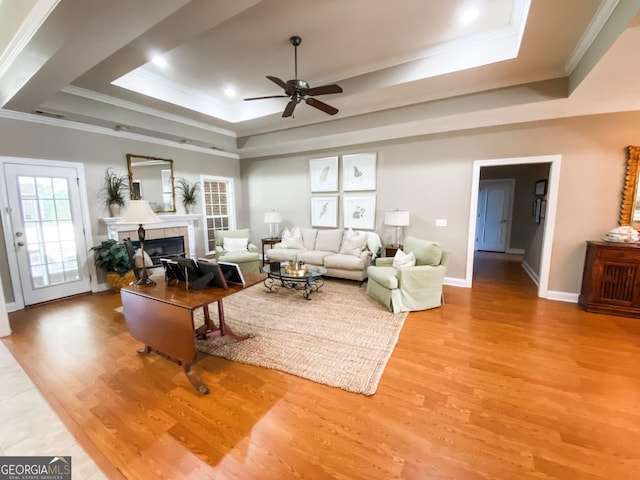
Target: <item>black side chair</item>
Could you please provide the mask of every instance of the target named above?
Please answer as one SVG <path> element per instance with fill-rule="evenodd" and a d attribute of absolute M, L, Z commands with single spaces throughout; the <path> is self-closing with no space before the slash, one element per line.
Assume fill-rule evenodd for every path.
<path fill-rule="evenodd" d="M 135 248 L 130 238 L 123 239 L 123 243 L 126 249 L 136 280 L 140 280 L 141 276 L 141 272 L 142 268 L 136 266 L 135 257 Z"/>

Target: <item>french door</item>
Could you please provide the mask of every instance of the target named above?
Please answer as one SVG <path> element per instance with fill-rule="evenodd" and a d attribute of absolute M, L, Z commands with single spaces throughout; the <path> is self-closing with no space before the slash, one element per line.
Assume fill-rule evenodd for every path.
<path fill-rule="evenodd" d="M 4 170 L 13 238 L 6 238 L 7 243 L 13 243 L 17 262 L 24 304 L 29 305 L 89 291 L 91 287 L 87 262 L 88 250 L 85 240 L 78 172 L 75 167 L 36 165 L 17 163 L 4 163 Z"/>

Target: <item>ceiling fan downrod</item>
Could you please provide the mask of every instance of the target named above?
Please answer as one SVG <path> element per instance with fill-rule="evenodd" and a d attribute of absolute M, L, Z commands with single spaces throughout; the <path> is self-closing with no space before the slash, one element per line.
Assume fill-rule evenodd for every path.
<path fill-rule="evenodd" d="M 294 47 L 294 79 L 296 80 L 298 79 L 297 68 L 297 48 L 301 43 L 302 39 L 298 36 L 291 36 L 290 38 L 290 42 Z"/>

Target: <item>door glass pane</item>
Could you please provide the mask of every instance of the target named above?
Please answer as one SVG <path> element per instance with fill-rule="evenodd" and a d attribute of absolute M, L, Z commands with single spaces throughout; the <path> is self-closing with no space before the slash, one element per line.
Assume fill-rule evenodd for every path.
<path fill-rule="evenodd" d="M 20 200 L 25 232 L 25 240 L 30 268 L 33 289 L 79 280 L 78 258 L 74 227 L 71 221 L 72 215 L 68 182 L 67 178 L 19 176 L 18 180 Z"/>

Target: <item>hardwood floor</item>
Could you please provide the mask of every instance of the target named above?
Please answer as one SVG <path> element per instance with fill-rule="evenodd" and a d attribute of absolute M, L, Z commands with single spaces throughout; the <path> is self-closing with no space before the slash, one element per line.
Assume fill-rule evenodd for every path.
<path fill-rule="evenodd" d="M 134 351 L 140 346 L 127 333 L 122 316 L 113 311 L 120 303 L 118 294 L 100 293 L 32 308 L 9 314 L 14 335 L 2 339 L 65 423 L 109 478 L 148 479 L 467 479 L 638 479 L 640 470 L 640 320 L 587 313 L 574 304 L 537 299 L 534 285 L 514 258 L 478 254 L 472 289 L 445 287 L 445 307 L 410 314 L 375 395 L 367 398 L 279 372 L 205 356 L 194 365 L 212 391 L 207 397 L 196 394 L 178 365 L 154 354 L 142 359 Z"/>

